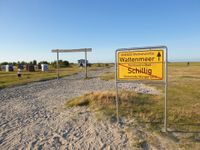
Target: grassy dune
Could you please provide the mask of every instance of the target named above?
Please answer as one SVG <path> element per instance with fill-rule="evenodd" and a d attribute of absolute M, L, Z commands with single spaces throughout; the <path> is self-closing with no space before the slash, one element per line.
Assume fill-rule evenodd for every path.
<path fill-rule="evenodd" d="M 169 67 L 169 120 L 170 126 L 176 130 L 187 130 L 196 131 L 196 130 L 200 131 L 200 89 L 200 63 L 191 63 L 189 67 L 184 63 L 176 63 L 174 64 L 170 64 Z"/>
<path fill-rule="evenodd" d="M 160 121 L 161 118 L 162 120 L 162 115 L 162 114 L 156 112 L 158 112 L 162 111 L 161 110 L 159 106 L 158 108 L 156 104 L 163 98 L 160 96 L 156 96 L 145 94 L 139 94 L 132 91 L 120 91 L 119 94 L 119 106 L 120 104 L 119 111 L 120 117 L 134 117 L 138 118 L 142 117 L 144 119 L 148 119 L 152 120 L 156 119 Z M 115 98 L 116 94 L 115 91 L 106 91 L 102 92 L 94 92 L 86 94 L 80 97 L 75 98 L 66 102 L 65 106 L 67 107 L 82 106 L 89 106 L 91 109 L 91 111 L 100 112 L 105 118 L 105 116 L 109 118 L 110 117 L 115 116 L 116 111 Z M 154 117 L 153 114 L 157 114 L 161 115 L 161 116 Z"/>
<path fill-rule="evenodd" d="M 200 132 L 200 85 L 200 63 L 190 63 L 189 67 L 186 63 L 169 63 L 169 88 L 168 92 L 169 96 L 168 101 L 168 113 L 169 127 L 171 130 L 178 131 L 196 132 Z M 163 125 L 164 96 L 157 96 L 141 94 L 131 93 L 126 91 L 126 92 L 120 94 L 121 98 L 120 111 L 120 115 L 128 117 L 131 115 L 137 117 L 140 122 L 144 122 L 152 125 L 153 128 L 161 128 Z M 106 112 L 103 114 L 109 114 L 111 117 L 115 112 L 115 100 L 114 102 L 115 97 L 113 92 L 105 92 L 103 93 L 92 93 L 70 101 L 65 105 L 70 106 L 79 105 L 80 102 L 84 102 L 80 105 L 88 104 L 86 105 L 92 106 L 91 104 L 96 103 L 102 103 L 102 104 L 93 106 L 98 107 L 97 106 L 102 108 L 96 108 Z M 114 73 L 108 73 L 103 74 L 100 78 L 103 80 L 114 80 Z M 151 84 L 150 86 L 153 86 L 162 91 L 164 86 Z M 111 100 L 112 104 L 111 105 L 106 103 L 104 104 L 104 100 L 106 101 Z"/>
<path fill-rule="evenodd" d="M 23 71 L 22 73 L 22 77 L 19 79 L 17 76 L 17 70 L 16 68 L 14 72 L 6 72 L 0 71 L 0 88 L 2 88 L 10 86 L 26 84 L 31 82 L 38 81 L 53 79 L 57 77 L 57 74 L 56 69 L 52 68 L 50 68 L 48 72 L 43 72 L 39 71 L 31 72 Z M 60 72 L 60 77 L 66 76 L 78 73 L 79 72 L 84 70 L 76 66 L 72 66 L 74 67 L 62 68 L 60 69 L 59 74 Z"/>
<path fill-rule="evenodd" d="M 0 89 L 3 88 L 11 86 L 26 84 L 31 82 L 40 81 L 46 80 L 53 79 L 57 78 L 57 70 L 54 68 L 50 66 L 49 71 L 47 72 L 36 71 L 34 72 L 23 71 L 22 74 L 22 78 L 19 79 L 17 76 L 17 70 L 15 67 L 14 72 L 8 72 L 0 71 Z M 76 73 L 85 71 L 85 68 L 81 68 L 76 65 L 72 65 L 71 67 L 64 68 L 60 68 L 59 71 L 60 77 L 68 76 L 71 75 L 76 74 Z M 88 67 L 88 71 L 95 71 L 100 69 L 112 67 L 113 65 L 114 64 L 104 63 L 95 63 L 97 64 L 92 64 L 92 66 L 90 67 Z"/>

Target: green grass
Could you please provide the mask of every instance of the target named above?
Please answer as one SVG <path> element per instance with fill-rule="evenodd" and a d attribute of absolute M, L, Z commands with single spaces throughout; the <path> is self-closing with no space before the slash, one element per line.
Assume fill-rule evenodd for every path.
<path fill-rule="evenodd" d="M 44 72 L 38 71 L 32 72 L 22 71 L 22 77 L 19 79 L 17 76 L 17 69 L 14 70 L 14 72 L 6 72 L 0 71 L 0 88 L 3 88 L 11 86 L 26 84 L 31 82 L 47 80 L 54 79 L 58 76 L 57 75 L 56 69 L 52 68 L 50 68 L 48 72 Z M 83 70 L 76 66 L 72 66 L 74 67 L 62 68 L 61 67 L 59 74 L 60 72 L 60 77 L 68 76 L 74 74 L 75 74 Z"/>
<path fill-rule="evenodd" d="M 0 89 L 3 88 L 12 86 L 21 85 L 37 81 L 41 81 L 53 79 L 57 78 L 57 73 L 56 69 L 50 66 L 49 67 L 49 71 L 47 72 L 43 72 L 39 71 L 31 72 L 23 71 L 22 74 L 22 78 L 19 79 L 17 76 L 17 70 L 15 67 L 14 72 L 8 72 L 0 71 Z M 84 72 L 85 70 L 85 68 L 81 68 L 76 65 L 71 65 L 70 67 L 64 68 L 60 68 L 59 73 L 61 78 L 62 77 L 63 77 L 75 74 L 79 72 Z M 100 69 L 112 67 L 114 65 L 109 63 L 108 64 L 104 63 L 98 63 L 96 64 L 92 64 L 92 66 L 90 67 L 88 67 L 88 71 L 95 71 Z"/>
<path fill-rule="evenodd" d="M 190 63 L 190 66 L 186 66 L 186 64 L 184 63 L 177 63 L 169 65 L 169 116 L 169 120 L 170 128 L 173 128 L 174 130 L 193 131 L 200 131 L 200 89 L 200 63 L 194 62 L 196 63 Z"/>

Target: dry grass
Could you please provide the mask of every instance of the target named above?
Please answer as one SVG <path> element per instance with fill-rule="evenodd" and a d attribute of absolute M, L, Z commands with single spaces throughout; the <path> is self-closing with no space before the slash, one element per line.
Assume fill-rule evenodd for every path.
<path fill-rule="evenodd" d="M 168 99 L 168 114 L 169 126 L 172 130 L 181 131 L 189 131 L 193 132 L 200 131 L 200 90 L 200 63 L 190 63 L 190 66 L 187 66 L 187 63 L 169 63 L 169 89 L 168 94 L 169 98 Z M 163 113 L 164 99 L 160 98 L 160 100 L 155 101 L 156 98 L 154 96 L 146 95 L 140 95 L 138 94 L 134 96 L 141 102 L 138 104 L 142 104 L 143 101 L 146 104 L 139 107 L 129 106 L 133 103 L 125 104 L 127 97 L 135 97 L 130 93 L 126 93 L 126 95 L 121 91 L 121 99 L 123 100 L 120 106 L 120 112 L 122 116 L 127 114 L 128 115 L 136 116 L 140 117 L 139 121 L 146 122 L 150 122 L 154 127 L 159 128 L 163 125 Z M 114 79 L 114 73 L 107 73 L 100 77 L 106 80 Z M 102 109 L 101 111 L 110 112 L 106 114 L 109 114 L 115 113 L 110 108 L 106 109 Z M 151 84 L 158 89 L 162 91 L 163 86 L 159 85 L 155 85 Z M 102 100 L 90 99 L 90 103 L 93 101 L 97 102 Z M 113 93 L 107 93 L 110 97 Z M 104 98 L 106 93 L 105 92 L 100 94 L 104 94 Z M 91 94 L 96 98 L 94 95 L 96 95 L 95 93 Z M 114 104 L 110 106 L 114 107 Z M 85 96 L 81 97 L 84 98 Z M 113 98 L 114 100 L 114 95 Z M 153 98 L 153 103 L 152 101 Z"/>
<path fill-rule="evenodd" d="M 113 72 L 107 72 L 103 74 L 100 76 L 101 81 L 102 80 L 109 81 L 110 80 L 114 80 L 115 76 L 115 73 Z"/>
<path fill-rule="evenodd" d="M 113 67 L 114 65 L 114 63 L 96 63 L 92 64 L 92 67 Z"/>
<path fill-rule="evenodd" d="M 190 63 L 190 67 L 189 65 L 188 67 L 186 63 L 177 63 L 173 64 L 170 64 L 169 67 L 169 119 L 170 127 L 174 129 L 174 130 L 193 131 L 200 131 L 200 89 L 200 63 Z"/>
<path fill-rule="evenodd" d="M 160 131 L 163 126 L 163 96 L 154 95 L 142 94 L 135 93 L 131 91 L 120 91 L 119 94 L 120 105 L 119 110 L 120 118 L 124 117 L 128 119 L 136 118 L 140 124 L 148 124 L 151 129 L 158 131 Z M 65 107 L 85 106 L 89 107 L 91 111 L 95 113 L 98 119 L 111 119 L 116 118 L 116 107 L 115 98 L 116 94 L 115 91 L 106 91 L 102 92 L 95 92 L 89 93 L 84 95 L 70 100 L 65 103 Z M 199 107 L 198 103 L 197 105 L 193 105 L 194 110 L 176 109 L 174 108 L 170 110 L 173 111 L 173 118 L 170 118 L 170 121 L 179 122 L 184 121 L 182 122 L 187 122 L 188 118 L 192 117 L 195 120 L 191 120 L 197 122 L 199 121 L 200 113 L 195 109 Z M 199 145 L 198 141 L 199 137 L 198 133 L 193 133 L 192 135 L 190 132 L 190 135 L 185 137 L 180 136 L 179 139 L 178 147 L 185 149 L 191 148 L 192 149 L 196 149 Z M 175 139 L 170 133 L 165 135 L 158 133 L 164 138 L 170 138 Z M 177 126 L 172 126 L 180 129 L 180 124 L 177 124 Z M 192 128 L 189 125 L 188 127 L 191 131 Z M 149 139 L 150 141 L 155 139 Z M 165 136 L 170 135 L 167 137 Z M 182 128 L 185 129 L 187 128 Z"/>
<path fill-rule="evenodd" d="M 104 68 L 109 68 L 114 66 L 114 64 L 112 63 L 95 63 L 90 66 L 92 67 L 87 68 L 91 71 L 95 71 L 100 70 Z"/>
<path fill-rule="evenodd" d="M 169 127 L 173 129 L 173 130 L 194 131 L 200 131 L 200 110 L 199 112 L 200 106 L 200 63 L 198 62 L 194 62 L 187 66 L 187 63 L 169 63 L 169 88 L 168 92 L 169 96 L 168 100 L 169 108 L 168 113 L 169 111 Z M 106 73 L 101 76 L 101 79 L 106 80 L 113 80 L 114 78 L 114 73 Z M 164 91 L 162 85 L 157 85 L 151 84 L 151 86 L 153 86 L 160 90 Z M 158 107 L 162 107 L 163 109 L 163 99 L 162 99 Z"/>
<path fill-rule="evenodd" d="M 107 104 L 111 105 L 109 104 L 114 104 L 115 99 L 115 95 L 114 92 L 104 91 L 106 92 L 94 92 L 86 94 L 83 95 L 83 96 L 75 98 L 66 102 L 66 107 L 83 106 L 90 106 L 90 107 L 94 105 L 94 104 L 100 106 L 109 105 Z"/>
<path fill-rule="evenodd" d="M 20 79 L 18 79 L 17 74 L 17 70 L 15 67 L 14 72 L 6 72 L 0 71 L 0 88 L 3 88 L 11 86 L 20 85 L 26 84 L 31 82 L 48 80 L 53 79 L 54 79 L 57 77 L 57 73 L 56 69 L 50 66 L 48 67 L 50 67 L 48 72 L 43 72 L 39 71 L 31 72 L 23 71 L 22 74 L 22 78 Z M 60 68 L 59 74 L 60 72 L 60 77 L 63 77 L 75 74 L 79 72 L 85 71 L 85 69 L 83 68 L 81 68 L 76 65 L 71 65 L 71 67 L 64 68 Z M 105 64 L 97 63 L 99 64 L 95 64 L 90 67 L 88 67 L 88 71 L 95 71 L 101 69 L 107 68 L 113 66 L 113 64 Z"/>
<path fill-rule="evenodd" d="M 199 136 L 200 128 L 200 67 L 200 63 L 190 63 L 190 66 L 187 66 L 187 63 L 169 63 L 169 72 L 168 111 L 168 118 L 169 128 L 174 131 L 180 131 L 178 136 L 180 148 L 185 149 L 198 149 L 199 145 L 200 135 Z M 143 94 L 138 94 L 133 92 L 127 91 L 120 91 L 120 104 L 119 111 L 120 117 L 124 117 L 128 118 L 132 117 L 137 118 L 138 122 L 148 124 L 154 130 L 159 130 L 163 127 L 164 107 L 164 98 L 160 96 L 149 95 Z M 66 103 L 66 107 L 69 107 L 69 103 L 70 103 L 76 100 L 74 104 L 70 107 L 77 105 L 85 100 L 88 102 L 84 104 L 89 106 L 91 110 L 97 112 L 98 118 L 101 113 L 100 117 L 110 117 L 115 116 L 116 112 L 115 107 L 115 92 L 109 91 L 111 92 L 104 92 L 92 93 L 84 95 L 71 101 Z M 114 79 L 111 73 L 106 73 L 104 78 L 107 80 Z M 162 86 L 152 84 L 151 86 L 153 86 L 160 90 L 164 90 Z M 174 138 L 173 135 L 168 136 Z"/>
<path fill-rule="evenodd" d="M 159 122 L 157 121 L 162 121 L 163 118 L 162 115 L 161 103 L 160 102 L 162 98 L 161 96 L 150 95 L 144 94 L 138 94 L 132 91 L 120 91 L 119 96 L 120 105 L 119 110 L 121 118 L 122 117 L 134 117 L 142 119 L 144 121 L 154 121 Z M 87 94 L 84 95 L 80 97 L 75 98 L 66 102 L 65 106 L 67 107 L 82 106 L 89 106 L 92 112 L 93 111 L 97 111 L 102 112 L 104 116 L 108 117 L 115 116 L 116 108 L 115 98 L 116 94 L 114 91 L 107 91 L 103 92 L 94 92 Z"/>
<path fill-rule="evenodd" d="M 31 82 L 47 80 L 54 79 L 58 76 L 57 75 L 56 69 L 52 68 L 50 68 L 48 72 L 43 72 L 39 71 L 31 72 L 23 71 L 22 73 L 22 77 L 19 79 L 17 76 L 17 69 L 14 70 L 14 72 L 4 72 L 0 71 L 0 88 L 4 88 L 10 86 L 26 84 Z M 68 76 L 74 74 L 75 74 L 82 71 L 83 70 L 76 66 L 72 66 L 74 67 L 62 68 L 60 70 L 60 77 Z"/>

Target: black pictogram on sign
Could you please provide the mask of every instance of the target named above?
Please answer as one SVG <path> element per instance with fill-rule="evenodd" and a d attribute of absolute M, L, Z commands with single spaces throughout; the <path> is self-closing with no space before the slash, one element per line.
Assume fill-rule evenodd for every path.
<path fill-rule="evenodd" d="M 161 52 L 158 52 L 157 57 L 158 57 L 158 61 L 160 61 L 161 54 L 159 53 Z"/>

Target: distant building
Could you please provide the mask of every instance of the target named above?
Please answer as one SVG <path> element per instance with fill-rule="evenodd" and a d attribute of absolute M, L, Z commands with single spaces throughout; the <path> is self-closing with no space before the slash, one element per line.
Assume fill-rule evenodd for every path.
<path fill-rule="evenodd" d="M 18 69 L 24 70 L 22 69 L 24 69 L 24 65 L 22 64 L 18 64 Z"/>
<path fill-rule="evenodd" d="M 1 71 L 6 71 L 6 65 L 1 65 Z"/>
<path fill-rule="evenodd" d="M 34 72 L 35 70 L 35 69 L 34 65 L 27 64 L 26 66 L 26 70 L 30 72 Z"/>
<path fill-rule="evenodd" d="M 86 59 L 82 59 L 78 60 L 79 67 L 80 66 L 81 66 L 85 67 L 85 63 L 86 65 L 85 60 Z M 88 64 L 88 59 L 87 61 L 87 66 Z"/>
<path fill-rule="evenodd" d="M 48 71 L 48 64 L 41 64 L 41 70 L 44 72 Z"/>
<path fill-rule="evenodd" d="M 14 71 L 14 69 L 13 65 L 9 64 L 11 65 L 5 65 L 6 68 L 5 69 L 6 72 Z"/>
<path fill-rule="evenodd" d="M 40 62 L 38 65 L 38 69 L 42 69 Z"/>

